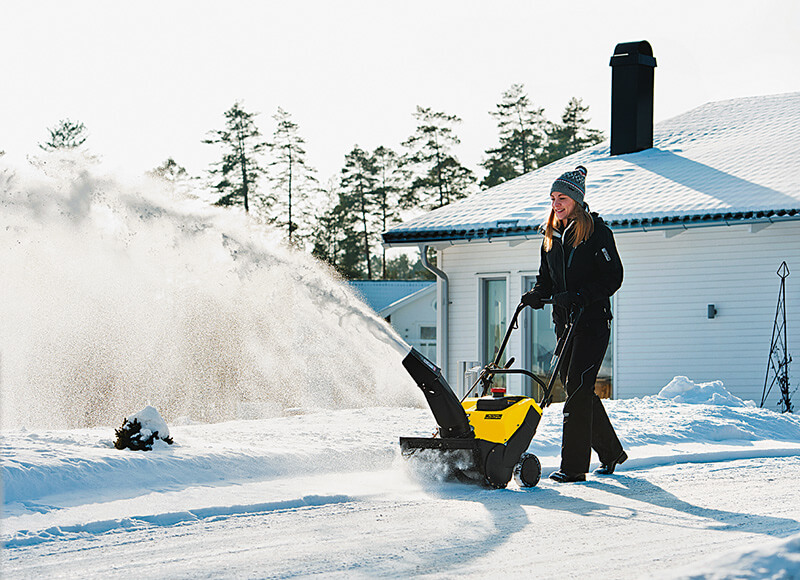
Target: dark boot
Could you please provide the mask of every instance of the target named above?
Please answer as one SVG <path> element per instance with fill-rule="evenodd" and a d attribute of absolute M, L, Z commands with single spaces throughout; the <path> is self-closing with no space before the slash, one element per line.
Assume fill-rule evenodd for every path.
<path fill-rule="evenodd" d="M 594 471 L 594 474 L 601 475 L 609 475 L 613 473 L 617 465 L 624 463 L 628 458 L 627 453 L 623 450 L 616 459 L 610 462 L 606 463 L 601 463 L 600 467 Z"/>
<path fill-rule="evenodd" d="M 551 474 L 549 478 L 559 483 L 578 482 L 582 482 L 586 481 L 585 473 L 568 473 L 560 470 Z"/>

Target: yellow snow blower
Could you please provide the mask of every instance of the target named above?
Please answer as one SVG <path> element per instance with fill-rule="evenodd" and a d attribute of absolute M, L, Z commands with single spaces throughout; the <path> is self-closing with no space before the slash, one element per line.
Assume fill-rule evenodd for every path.
<path fill-rule="evenodd" d="M 437 432 L 431 437 L 400 437 L 400 445 L 403 456 L 409 458 L 413 457 L 445 467 L 447 477 L 462 481 L 478 483 L 493 488 L 505 488 L 512 476 L 520 487 L 534 487 L 541 477 L 541 466 L 538 458 L 527 450 L 539 424 L 544 408 L 550 404 L 553 389 L 565 347 L 570 340 L 580 312 L 575 313 L 568 328 L 557 345 L 551 364 L 552 375 L 547 385 L 529 370 L 511 368 L 514 358 L 502 367 L 500 362 L 512 331 L 518 327 L 517 319 L 525 305 L 520 304 L 516 310 L 494 361 L 483 368 L 478 378 L 460 402 L 442 375 L 441 370 L 412 348 L 403 361 L 403 365 L 423 392 L 438 425 Z M 521 374 L 529 377 L 542 387 L 543 394 L 539 403 L 530 397 L 506 394 L 506 388 L 494 385 L 494 377 L 503 374 Z M 483 387 L 479 397 L 469 396 L 479 384 Z"/>

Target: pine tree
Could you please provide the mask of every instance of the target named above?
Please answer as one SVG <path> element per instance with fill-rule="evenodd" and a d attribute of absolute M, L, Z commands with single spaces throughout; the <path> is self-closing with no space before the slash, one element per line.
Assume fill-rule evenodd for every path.
<path fill-rule="evenodd" d="M 220 145 L 224 152 L 221 161 L 215 163 L 209 173 L 216 182 L 213 186 L 221 196 L 215 204 L 223 206 L 243 205 L 245 212 L 250 212 L 251 202 L 257 199 L 265 207 L 271 206 L 274 200 L 269 196 L 258 193 L 258 180 L 265 172 L 258 161 L 267 144 L 260 139 L 261 134 L 254 122 L 256 114 L 245 112 L 241 103 L 237 102 L 224 114 L 225 120 L 225 129 L 210 131 L 212 137 L 202 143 Z"/>
<path fill-rule="evenodd" d="M 156 168 L 147 173 L 152 176 L 173 184 L 185 179 L 189 179 L 189 175 L 186 169 L 180 165 L 171 157 L 170 157 Z"/>
<path fill-rule="evenodd" d="M 41 149 L 49 152 L 57 150 L 69 150 L 76 149 L 84 144 L 88 136 L 87 129 L 83 123 L 66 119 L 60 121 L 55 127 L 47 129 L 50 134 L 49 140 L 43 144 L 38 144 Z"/>
<path fill-rule="evenodd" d="M 589 109 L 588 105 L 584 107 L 581 99 L 573 97 L 569 102 L 562 115 L 560 124 L 553 124 L 548 133 L 549 142 L 540 160 L 540 166 L 580 151 L 603 141 L 604 137 L 602 131 L 588 128 L 590 120 L 585 116 Z"/>
<path fill-rule="evenodd" d="M 399 222 L 399 195 L 404 182 L 405 174 L 401 166 L 401 158 L 392 150 L 381 145 L 372 153 L 372 161 L 377 180 L 374 191 L 375 211 L 379 233 L 386 231 L 392 223 Z M 386 249 L 382 247 L 381 266 L 381 279 L 387 279 L 387 266 Z"/>
<path fill-rule="evenodd" d="M 184 167 L 179 165 L 171 156 L 160 165 L 152 170 L 147 172 L 148 175 L 164 182 L 168 185 L 173 194 L 179 192 L 183 194 L 187 194 L 189 189 L 189 185 L 192 178 Z"/>
<path fill-rule="evenodd" d="M 366 267 L 367 279 L 372 279 L 371 248 L 375 235 L 373 230 L 374 218 L 373 212 L 376 204 L 375 191 L 378 182 L 375 166 L 371 158 L 361 147 L 356 146 L 345 157 L 345 166 L 342 170 L 341 180 L 342 196 L 346 204 L 353 213 L 355 221 L 359 224 L 363 262 Z"/>
<path fill-rule="evenodd" d="M 316 217 L 313 233 L 314 242 L 312 253 L 315 257 L 328 263 L 347 279 L 361 279 L 364 275 L 359 237 L 355 229 L 356 225 L 355 216 L 348 205 L 348 201 L 342 193 L 337 178 L 332 178 L 329 183 L 327 189 L 322 190 L 323 200 Z"/>
<path fill-rule="evenodd" d="M 405 207 L 423 207 L 427 209 L 435 209 L 456 200 L 467 196 L 474 179 L 471 171 L 461 165 L 452 152 L 453 147 L 461 142 L 454 132 L 454 127 L 461 121 L 458 117 L 418 106 L 414 116 L 418 123 L 415 133 L 402 144 L 409 150 L 405 161 L 416 176 L 405 193 L 401 201 Z"/>
<path fill-rule="evenodd" d="M 407 253 L 403 253 L 395 257 L 388 259 L 386 265 L 386 274 L 384 279 L 389 280 L 435 280 L 435 275 L 424 267 L 418 253 L 414 262 Z M 377 260 L 377 256 L 373 258 Z"/>
<path fill-rule="evenodd" d="M 522 84 L 513 84 L 502 96 L 502 102 L 496 105 L 496 110 L 490 113 L 498 122 L 499 142 L 498 147 L 485 151 L 488 157 L 481 165 L 488 170 L 488 174 L 481 183 L 481 187 L 488 188 L 526 173 L 537 167 L 537 158 L 541 155 L 547 136 L 547 122 L 544 116 L 544 109 L 535 107 L 531 104 Z"/>
<path fill-rule="evenodd" d="M 271 178 L 274 187 L 278 192 L 278 214 L 275 219 L 280 227 L 286 227 L 288 234 L 288 242 L 292 244 L 298 241 L 292 237 L 298 235 L 304 237 L 308 236 L 308 199 L 311 193 L 317 190 L 317 181 L 314 170 L 306 162 L 305 140 L 298 134 L 298 125 L 293 122 L 289 113 L 279 107 L 273 118 L 278 123 L 269 146 L 273 156 Z"/>

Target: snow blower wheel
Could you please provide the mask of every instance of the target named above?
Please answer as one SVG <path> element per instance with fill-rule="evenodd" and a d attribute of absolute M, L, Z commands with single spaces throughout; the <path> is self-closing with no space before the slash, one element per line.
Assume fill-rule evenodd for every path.
<path fill-rule="evenodd" d="M 537 456 L 530 453 L 523 453 L 519 461 L 514 467 L 513 476 L 517 484 L 521 487 L 532 487 L 536 486 L 540 479 L 541 475 L 541 465 Z"/>

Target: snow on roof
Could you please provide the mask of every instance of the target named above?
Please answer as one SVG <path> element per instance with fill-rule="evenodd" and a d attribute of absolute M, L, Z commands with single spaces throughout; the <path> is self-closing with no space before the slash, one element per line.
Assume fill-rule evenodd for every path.
<path fill-rule="evenodd" d="M 392 280 L 388 281 L 368 280 L 358 280 L 348 282 L 363 298 L 366 302 L 375 312 L 379 313 L 414 294 L 433 287 L 435 281 L 417 280 Z"/>
<path fill-rule="evenodd" d="M 435 282 L 431 281 L 428 285 L 407 296 L 399 299 L 380 310 L 379 315 L 386 317 L 392 314 L 401 308 L 414 302 L 434 292 L 436 288 Z"/>
<path fill-rule="evenodd" d="M 557 161 L 524 175 L 398 225 L 382 234 L 387 245 L 407 245 L 426 242 L 534 236 L 549 212 L 549 187 L 560 174 L 580 164 L 588 168 L 586 199 L 592 210 L 598 212 L 613 229 L 660 229 L 719 223 L 769 221 L 800 218 L 800 97 L 799 93 L 743 98 L 710 103 L 654 125 L 654 148 L 626 155 L 610 156 L 608 141 Z"/>

